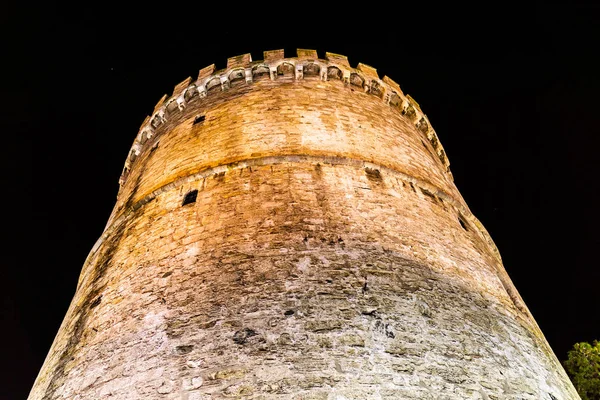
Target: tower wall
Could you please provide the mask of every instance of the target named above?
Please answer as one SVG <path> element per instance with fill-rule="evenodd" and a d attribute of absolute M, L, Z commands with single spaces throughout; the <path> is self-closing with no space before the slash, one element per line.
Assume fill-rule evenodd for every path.
<path fill-rule="evenodd" d="M 31 393 L 29 399 L 216 399 L 220 398 L 287 399 L 575 399 L 579 398 L 502 266 L 501 259 L 487 232 L 471 213 L 453 183 L 446 155 L 420 106 L 388 78 L 379 79 L 374 69 L 363 64 L 351 69 L 344 57 L 329 53 L 322 61 L 312 51 L 300 50 L 297 58 L 284 58 L 282 51 L 266 52 L 264 61 L 251 62 L 249 55 L 230 58 L 226 70 L 203 69 L 198 79 L 181 82 L 169 98 L 164 97 L 141 127 L 123 171 L 118 199 L 107 226 L 83 267 L 76 294 Z M 194 202 L 181 205 L 193 190 L 198 190 Z"/>

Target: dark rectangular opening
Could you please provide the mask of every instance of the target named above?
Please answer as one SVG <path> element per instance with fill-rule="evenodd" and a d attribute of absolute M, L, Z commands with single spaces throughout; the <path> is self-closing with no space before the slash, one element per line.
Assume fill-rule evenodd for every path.
<path fill-rule="evenodd" d="M 182 206 L 184 206 L 188 204 L 194 203 L 196 202 L 198 190 L 192 190 L 186 194 L 183 201 Z"/>

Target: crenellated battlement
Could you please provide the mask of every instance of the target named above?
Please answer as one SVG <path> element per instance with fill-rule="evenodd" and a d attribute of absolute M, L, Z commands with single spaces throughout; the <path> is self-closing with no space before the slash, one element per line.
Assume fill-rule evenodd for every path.
<path fill-rule="evenodd" d="M 164 95 L 157 103 L 151 115 L 145 118 L 131 148 L 119 181 L 122 187 L 134 162 L 152 137 L 157 135 L 159 127 L 169 120 L 171 114 L 186 108 L 187 104 L 197 97 L 205 98 L 214 93 L 228 90 L 239 85 L 250 84 L 261 79 L 280 80 L 284 82 L 307 79 L 317 79 L 322 81 L 339 80 L 352 89 L 360 89 L 369 94 L 377 97 L 408 119 L 429 141 L 450 177 L 449 163 L 445 151 L 427 117 L 421 110 L 417 102 L 409 95 L 405 95 L 398 84 L 386 75 L 381 80 L 376 69 L 368 65 L 360 63 L 355 68 L 351 67 L 346 56 L 327 52 L 324 59 L 319 59 L 315 50 L 297 49 L 297 57 L 285 57 L 284 50 L 264 51 L 262 60 L 252 61 L 250 53 L 228 58 L 226 68 L 217 71 L 214 64 L 201 69 L 198 76 L 194 81 L 189 77 L 176 85 L 171 96 Z"/>

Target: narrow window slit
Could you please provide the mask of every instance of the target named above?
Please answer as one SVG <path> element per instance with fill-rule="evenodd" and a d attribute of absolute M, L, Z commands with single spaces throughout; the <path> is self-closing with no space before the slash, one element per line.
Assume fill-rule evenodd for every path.
<path fill-rule="evenodd" d="M 464 230 L 468 232 L 469 231 L 467 223 L 464 220 L 462 216 L 459 216 L 459 219 L 458 219 L 461 226 Z"/>
<path fill-rule="evenodd" d="M 196 202 L 198 190 L 192 190 L 186 194 L 183 201 L 182 206 L 184 206 L 188 204 L 194 203 Z"/>

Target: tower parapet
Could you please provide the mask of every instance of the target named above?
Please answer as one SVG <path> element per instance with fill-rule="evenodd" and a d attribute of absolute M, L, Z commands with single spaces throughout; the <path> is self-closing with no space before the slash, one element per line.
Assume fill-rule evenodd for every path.
<path fill-rule="evenodd" d="M 445 151 L 434 129 L 416 101 L 409 95 L 405 95 L 398 84 L 386 75 L 381 80 L 375 68 L 360 62 L 355 69 L 351 67 L 346 56 L 328 52 L 324 59 L 319 59 L 315 50 L 297 49 L 297 57 L 285 58 L 283 50 L 264 51 L 264 60 L 252 61 L 250 53 L 228 58 L 226 69 L 216 70 L 214 64 L 201 69 L 196 81 L 189 77 L 175 86 L 171 96 L 164 95 L 157 103 L 152 114 L 144 120 L 135 139 L 125 163 L 119 182 L 121 187 L 126 180 L 133 163 L 143 150 L 150 145 L 160 132 L 160 126 L 167 122 L 172 114 L 183 110 L 189 101 L 197 97 L 204 98 L 215 92 L 228 90 L 233 86 L 243 83 L 252 84 L 255 80 L 267 78 L 273 81 L 289 82 L 289 80 L 318 79 L 323 81 L 332 80 L 340 80 L 350 89 L 363 91 L 377 97 L 410 120 L 430 143 L 445 168 L 446 173 L 451 177 L 450 164 Z"/>

